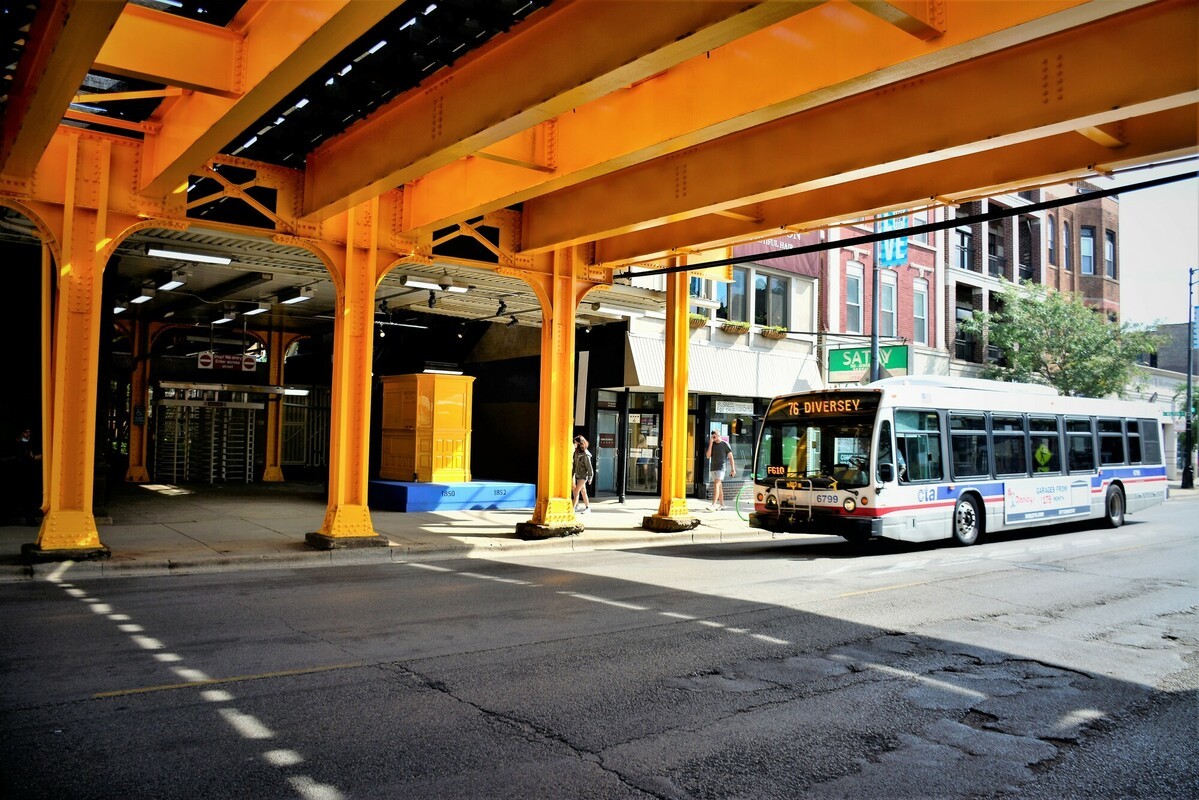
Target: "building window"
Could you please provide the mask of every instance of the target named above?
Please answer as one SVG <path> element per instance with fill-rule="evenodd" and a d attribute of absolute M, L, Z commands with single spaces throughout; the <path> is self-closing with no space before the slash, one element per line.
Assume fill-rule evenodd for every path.
<path fill-rule="evenodd" d="M 1117 277 L 1116 266 L 1116 244 L 1114 231 L 1109 230 L 1105 230 L 1104 250 L 1105 274 L 1109 277 L 1114 279 Z"/>
<path fill-rule="evenodd" d="M 913 212 L 910 219 L 910 226 L 915 227 L 928 224 L 929 220 L 929 215 L 927 209 Z M 913 234 L 908 237 L 910 241 L 928 245 L 932 244 L 932 232 Z"/>
<path fill-rule="evenodd" d="M 847 267 L 846 282 L 846 332 L 855 333 L 862 333 L 862 282 L 863 268 L 861 264 L 854 262 Z"/>
<path fill-rule="evenodd" d="M 972 231 L 968 228 L 960 228 L 956 230 L 956 237 L 954 257 L 954 265 L 959 268 L 968 270 L 973 269 L 972 258 L 973 236 Z"/>
<path fill-rule="evenodd" d="M 772 325 L 789 328 L 788 298 L 790 294 L 790 281 L 784 277 L 762 274 L 756 274 L 755 281 L 754 321 L 757 325 Z"/>
<path fill-rule="evenodd" d="M 1047 255 L 1048 263 L 1055 266 L 1057 262 L 1056 233 L 1056 221 L 1054 215 L 1049 215 L 1046 229 L 1047 237 Z"/>
<path fill-rule="evenodd" d="M 1072 256 L 1072 234 L 1070 222 L 1062 221 L 1062 252 L 1063 256 L 1062 263 L 1063 269 L 1067 271 L 1071 271 L 1073 267 Z"/>
<path fill-rule="evenodd" d="M 1091 226 L 1082 226 L 1080 230 L 1080 273 L 1086 275 L 1093 275 L 1095 272 L 1094 268 L 1095 244 L 1095 228 Z"/>
<path fill-rule="evenodd" d="M 928 282 L 923 279 L 918 279 L 914 282 L 913 291 L 913 338 L 916 344 L 928 344 Z"/>
<path fill-rule="evenodd" d="M 716 312 L 717 318 L 735 321 L 749 322 L 747 304 L 749 271 L 743 268 L 733 268 L 733 280 L 729 283 L 717 282 L 717 300 L 720 304 Z"/>
<path fill-rule="evenodd" d="M 890 270 L 885 270 L 880 275 L 880 295 L 879 302 L 880 324 L 879 335 L 883 337 L 896 337 L 897 291 L 896 274 Z"/>
<path fill-rule="evenodd" d="M 996 278 L 1005 274 L 1006 258 L 1003 226 L 1001 222 L 993 222 L 988 227 L 987 233 L 988 269 L 988 274 Z"/>

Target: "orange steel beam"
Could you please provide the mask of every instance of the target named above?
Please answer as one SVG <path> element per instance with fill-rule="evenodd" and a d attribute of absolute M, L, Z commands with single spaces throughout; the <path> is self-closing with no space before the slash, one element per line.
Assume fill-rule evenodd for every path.
<path fill-rule="evenodd" d="M 921 40 L 929 40 L 945 33 L 946 0 L 849 0 L 855 5 Z"/>
<path fill-rule="evenodd" d="M 660 3 L 635 3 L 610 0 L 561 1 L 531 15 L 519 28 L 470 54 L 449 71 L 386 105 L 369 119 L 323 145 L 307 159 L 305 214 L 319 217 L 328 216 L 535 125 L 824 1 L 820 0 L 737 4 L 719 0 Z"/>
<path fill-rule="evenodd" d="M 510 206 L 537 196 L 823 104 L 895 82 L 1113 14 L 1128 5 L 1065 0 L 1018 2 L 951 4 L 947 16 L 951 24 L 944 35 L 925 43 L 853 6 L 837 2 L 825 4 L 703 54 L 633 86 L 624 87 L 487 149 L 486 153 L 456 161 L 405 187 L 411 214 L 407 224 L 414 230 L 433 230 L 489 210 Z M 546 171 L 531 163 L 524 168 L 495 159 L 492 153 L 533 153 L 540 147 L 553 155 Z M 411 128 L 423 130 L 427 125 L 414 118 Z"/>
<path fill-rule="evenodd" d="M 1118 149 L 1108 149 L 1074 131 L 858 180 L 830 185 L 753 205 L 759 217 L 752 221 L 709 214 L 599 241 L 596 247 L 597 263 L 612 264 L 665 256 L 682 249 L 705 249 L 792 226 L 815 227 L 877 210 L 919 206 L 938 198 L 947 199 L 987 192 L 985 187 L 1016 188 L 1034 183 L 1070 180 L 1168 158 L 1199 154 L 1199 106 L 1191 105 L 1123 121 L 1118 125 L 1127 144 Z"/>
<path fill-rule="evenodd" d="M 180 190 L 193 170 L 203 164 L 329 60 L 369 30 L 399 4 L 398 0 L 363 2 L 308 0 L 268 0 L 248 4 L 229 27 L 243 39 L 242 94 L 236 99 L 197 93 L 179 98 L 161 115 L 162 131 L 147 135 L 139 189 L 147 196 L 158 197 Z"/>
<path fill-rule="evenodd" d="M 242 89 L 240 68 L 245 58 L 243 37 L 236 31 L 135 5 L 128 5 L 124 9 L 96 58 L 95 68 L 115 74 L 226 97 L 236 97 Z"/>
<path fill-rule="evenodd" d="M 765 201 L 817 187 L 885 173 L 1194 103 L 1199 95 L 1199 72 L 1194 65 L 1199 43 L 1195 1 L 1154 5 L 947 68 L 920 78 L 839 101 L 582 184 L 529 200 L 524 207 L 524 251 L 537 252 Z M 788 153 L 802 154 L 802 158 L 779 157 Z"/>
<path fill-rule="evenodd" d="M 3 136 L 0 142 L 0 173 L 25 178 L 31 175 L 94 59 L 121 12 L 123 4 L 116 2 L 89 2 L 85 0 L 52 0 L 42 4 L 27 36 L 26 48 L 19 62 L 9 94 L 3 122 Z"/>

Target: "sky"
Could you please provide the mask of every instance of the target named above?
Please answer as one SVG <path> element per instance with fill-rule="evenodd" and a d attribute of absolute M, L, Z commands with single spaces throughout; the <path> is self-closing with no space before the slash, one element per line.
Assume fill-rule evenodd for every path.
<path fill-rule="evenodd" d="M 1121 321 L 1146 325 L 1156 323 L 1187 323 L 1188 271 L 1199 266 L 1199 180 L 1192 178 L 1163 186 L 1120 194 L 1119 271 Z M 1093 179 L 1093 183 L 1102 188 L 1139 182 L 1165 176 L 1199 171 L 1199 161 L 1193 160 L 1169 167 L 1128 172 L 1113 180 Z M 1192 302 L 1199 304 L 1199 284 L 1193 290 Z"/>

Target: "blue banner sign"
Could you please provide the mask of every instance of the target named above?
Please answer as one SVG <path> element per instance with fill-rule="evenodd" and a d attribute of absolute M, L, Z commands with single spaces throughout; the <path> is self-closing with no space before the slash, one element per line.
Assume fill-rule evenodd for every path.
<path fill-rule="evenodd" d="M 906 235 L 899 235 L 875 243 L 875 266 L 888 268 L 902 266 L 908 264 L 908 240 Z M 908 218 L 905 212 L 893 212 L 876 218 L 875 231 L 881 233 L 904 230 L 908 227 Z"/>

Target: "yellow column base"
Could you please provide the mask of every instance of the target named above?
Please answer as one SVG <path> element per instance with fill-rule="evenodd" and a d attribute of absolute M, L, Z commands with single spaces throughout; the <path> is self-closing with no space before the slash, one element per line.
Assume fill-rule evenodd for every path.
<path fill-rule="evenodd" d="M 127 471 L 125 478 L 125 482 L 136 483 L 148 483 L 150 479 L 147 469 L 143 466 L 130 466 Z"/>
<path fill-rule="evenodd" d="M 519 523 L 516 528 L 516 533 L 520 539 L 543 539 L 576 535 L 585 529 L 575 516 L 573 503 L 567 498 L 550 497 L 543 500 L 539 499 L 535 507 L 533 517 L 527 522 Z"/>
<path fill-rule="evenodd" d="M 36 544 L 23 546 L 22 553 L 33 557 L 51 559 L 108 557 L 110 550 L 100 540 L 93 515 L 89 512 L 69 510 L 65 511 L 50 511 L 43 519 Z"/>
<path fill-rule="evenodd" d="M 661 500 L 658 513 L 651 516 L 644 517 L 642 527 L 648 530 L 660 532 L 674 532 L 694 529 L 700 522 L 699 518 L 691 516 L 685 498 L 665 498 Z"/>
<path fill-rule="evenodd" d="M 266 468 L 262 477 L 262 482 L 285 482 L 281 468 L 277 466 L 272 466 Z"/>
<path fill-rule="evenodd" d="M 328 509 L 320 532 L 306 534 L 306 543 L 313 547 L 321 550 L 369 547 L 385 547 L 390 545 L 390 540 L 374 531 L 368 507 L 359 505 L 339 505 Z"/>

